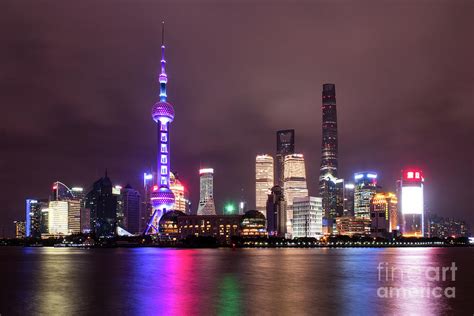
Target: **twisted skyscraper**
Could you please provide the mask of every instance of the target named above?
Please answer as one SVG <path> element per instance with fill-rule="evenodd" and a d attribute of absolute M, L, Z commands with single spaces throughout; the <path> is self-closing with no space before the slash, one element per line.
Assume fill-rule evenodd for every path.
<path fill-rule="evenodd" d="M 175 113 L 172 105 L 167 102 L 166 83 L 167 85 L 167 75 L 165 69 L 166 64 L 165 57 L 164 30 L 164 22 L 162 22 L 162 40 L 161 51 L 162 55 L 161 62 L 161 72 L 159 76 L 160 89 L 159 100 L 152 108 L 152 118 L 157 124 L 158 147 L 157 160 L 157 175 L 151 195 L 151 201 L 153 209 L 153 214 L 150 219 L 146 228 L 145 235 L 152 228 L 158 233 L 158 224 L 159 220 L 164 213 L 171 210 L 175 202 L 175 197 L 173 193 L 170 189 L 170 159 L 169 136 L 169 124 L 173 121 Z"/>

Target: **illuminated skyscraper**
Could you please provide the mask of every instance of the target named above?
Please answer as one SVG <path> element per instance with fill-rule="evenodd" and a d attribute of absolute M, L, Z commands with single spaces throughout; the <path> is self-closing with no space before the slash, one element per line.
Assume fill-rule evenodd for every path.
<path fill-rule="evenodd" d="M 344 186 L 344 194 L 343 198 L 344 202 L 344 216 L 354 216 L 354 191 L 355 187 L 354 183 L 346 183 Z"/>
<path fill-rule="evenodd" d="M 279 130 L 276 134 L 277 138 L 276 159 L 276 165 L 275 184 L 283 188 L 284 184 L 284 161 L 286 155 L 294 154 L 295 148 L 295 131 L 293 128 L 288 130 Z"/>
<path fill-rule="evenodd" d="M 145 234 L 153 227 L 155 233 L 159 233 L 158 226 L 159 220 L 162 215 L 173 208 L 175 201 L 175 197 L 169 186 L 170 184 L 170 157 L 169 134 L 169 124 L 174 120 L 175 114 L 173 106 L 167 102 L 167 94 L 166 90 L 167 80 L 167 75 L 165 69 L 166 64 L 165 57 L 164 30 L 164 22 L 162 22 L 162 40 L 161 51 L 162 55 L 161 62 L 161 72 L 159 76 L 160 88 L 159 101 L 153 106 L 152 113 L 153 120 L 157 123 L 158 131 L 158 144 L 157 167 L 157 172 L 156 183 L 151 194 L 151 201 L 153 209 L 153 214 L 148 223 Z"/>
<path fill-rule="evenodd" d="M 293 202 L 294 198 L 299 197 L 304 197 L 308 196 L 308 191 L 307 187 L 305 167 L 304 156 L 301 154 L 293 154 L 285 156 L 284 164 L 284 185 L 283 189 L 285 198 L 287 205 L 287 230 L 288 234 L 292 235 L 293 207 Z"/>
<path fill-rule="evenodd" d="M 20 239 L 25 238 L 26 236 L 26 223 L 23 221 L 14 221 L 15 227 L 15 238 Z"/>
<path fill-rule="evenodd" d="M 322 94 L 322 134 L 321 157 L 321 161 L 319 181 L 319 190 L 322 201 L 324 216 L 327 219 L 334 219 L 335 217 L 343 215 L 343 184 L 338 177 L 338 146 L 337 123 L 337 115 L 335 91 L 335 84 L 324 84 Z M 332 223 L 334 221 L 328 221 Z"/>
<path fill-rule="evenodd" d="M 204 168 L 199 170 L 200 178 L 200 198 L 197 213 L 197 215 L 216 215 L 213 192 L 213 176 L 214 170 L 211 168 Z"/>
<path fill-rule="evenodd" d="M 370 203 L 377 190 L 377 174 L 374 172 L 359 172 L 354 175 L 355 184 L 354 195 L 354 210 L 355 216 L 361 218 L 370 219 Z"/>
<path fill-rule="evenodd" d="M 153 215 L 153 208 L 151 202 L 151 193 L 153 189 L 153 181 L 157 174 L 153 175 L 153 173 L 143 173 L 143 196 L 141 204 L 140 215 L 140 222 L 139 231 L 143 231 L 146 229 L 148 221 L 151 215 Z"/>
<path fill-rule="evenodd" d="M 67 201 L 68 205 L 68 233 L 71 234 L 76 234 L 81 233 L 81 201 L 78 199 L 72 199 Z"/>
<path fill-rule="evenodd" d="M 50 235 L 65 235 L 69 234 L 68 227 L 68 201 L 63 201 L 55 200 L 49 202 L 48 213 L 49 213 L 48 218 L 48 231 Z"/>
<path fill-rule="evenodd" d="M 183 212 L 184 213 L 189 215 L 190 213 L 190 205 L 189 194 L 187 190 L 183 184 L 181 182 L 174 174 L 175 173 L 171 173 L 170 176 L 170 188 L 172 191 L 175 197 L 175 201 L 174 210 Z"/>
<path fill-rule="evenodd" d="M 27 199 L 26 202 L 25 226 L 25 231 L 26 237 L 39 238 L 41 237 L 41 225 L 42 209 L 47 208 L 47 203 L 34 199 Z"/>
<path fill-rule="evenodd" d="M 424 205 L 423 188 L 424 178 L 421 170 L 417 169 L 402 170 L 401 189 L 401 201 L 402 225 L 401 229 L 403 236 L 410 237 L 423 237 L 425 232 L 424 227 Z"/>
<path fill-rule="evenodd" d="M 256 209 L 266 216 L 266 204 L 270 191 L 274 184 L 274 172 L 273 157 L 265 154 L 263 155 L 257 155 L 256 158 Z"/>
<path fill-rule="evenodd" d="M 371 232 L 372 236 L 377 237 L 387 237 L 387 234 L 397 229 L 397 206 L 398 202 L 395 194 L 390 192 L 386 193 L 376 193 L 373 197 L 370 204 L 371 226 Z"/>

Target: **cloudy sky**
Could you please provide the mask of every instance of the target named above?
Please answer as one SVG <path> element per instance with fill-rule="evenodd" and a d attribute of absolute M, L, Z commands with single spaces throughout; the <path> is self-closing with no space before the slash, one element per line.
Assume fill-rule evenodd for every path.
<path fill-rule="evenodd" d="M 425 171 L 426 209 L 444 216 L 462 217 L 474 224 L 472 197 L 474 193 L 474 1 L 284 1 L 273 3 L 269 1 L 134 1 L 130 0 L 76 1 L 5 1 L 0 2 L 0 147 L 1 189 L 0 229 L 7 234 L 13 231 L 13 220 L 24 218 L 24 199 L 47 197 L 53 181 L 58 179 L 67 184 L 87 187 L 108 169 L 112 182 L 139 187 L 142 173 L 155 164 L 156 128 L 150 116 L 151 108 L 158 95 L 157 73 L 159 68 L 160 22 L 166 20 L 168 95 L 177 112 L 172 127 L 172 167 L 190 190 L 195 209 L 199 192 L 198 168 L 208 166 L 215 168 L 215 194 L 219 210 L 225 201 L 245 199 L 254 206 L 254 160 L 257 153 L 275 153 L 275 130 L 296 128 L 296 149 L 305 155 L 310 194 L 316 195 L 321 139 L 321 91 L 323 82 L 335 83 L 339 122 L 340 174 L 347 179 L 355 172 L 368 169 L 378 172 L 380 182 L 385 189 L 394 190 L 401 168 L 417 165 Z"/>

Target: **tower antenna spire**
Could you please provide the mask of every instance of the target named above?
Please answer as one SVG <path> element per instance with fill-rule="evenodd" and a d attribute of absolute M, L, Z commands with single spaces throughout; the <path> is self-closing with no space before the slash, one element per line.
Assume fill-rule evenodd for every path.
<path fill-rule="evenodd" d="M 165 28 L 165 23 L 166 22 L 162 21 L 162 46 L 164 46 L 164 42 Z"/>
<path fill-rule="evenodd" d="M 165 48 L 164 27 L 165 23 L 166 22 L 162 21 L 162 34 L 161 55 L 161 72 L 159 76 L 160 88 L 160 101 L 166 101 L 167 97 L 166 91 L 167 77 L 166 71 L 165 68 L 166 64 L 165 55 Z"/>

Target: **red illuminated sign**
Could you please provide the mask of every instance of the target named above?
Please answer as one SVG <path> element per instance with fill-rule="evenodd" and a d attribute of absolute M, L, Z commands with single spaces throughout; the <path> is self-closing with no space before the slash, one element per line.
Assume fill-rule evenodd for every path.
<path fill-rule="evenodd" d="M 416 181 L 414 182 L 420 181 L 424 181 L 421 170 L 407 170 L 409 171 L 404 171 L 403 174 L 405 180 Z"/>

